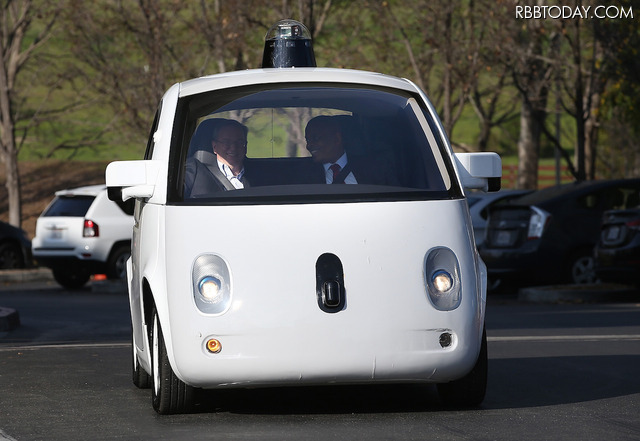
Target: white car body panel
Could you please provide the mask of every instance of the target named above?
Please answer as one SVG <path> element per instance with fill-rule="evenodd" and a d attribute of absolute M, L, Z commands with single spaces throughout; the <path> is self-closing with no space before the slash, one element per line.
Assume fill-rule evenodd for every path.
<path fill-rule="evenodd" d="M 145 207 L 152 223 L 160 228 L 147 235 L 143 233 L 141 247 L 148 247 L 142 271 L 150 282 L 161 319 L 175 372 L 186 383 L 201 387 L 219 387 L 232 384 L 257 385 L 335 381 L 445 381 L 461 376 L 473 366 L 479 350 L 484 320 L 484 300 L 475 269 L 480 266 L 467 223 L 468 212 L 464 201 L 426 202 L 319 205 L 212 207 Z M 191 288 L 191 266 L 196 257 L 205 253 L 219 254 L 230 265 L 234 294 L 230 310 L 219 316 L 209 316 L 196 309 Z M 428 251 L 437 246 L 446 246 L 455 251 L 462 270 L 463 302 L 455 311 L 437 311 L 431 305 L 425 290 L 424 260 Z M 344 312 L 327 315 L 318 308 L 315 289 L 315 261 L 326 251 L 338 255 L 344 264 L 347 306 Z M 213 336 L 218 337 L 224 348 L 223 354 L 208 354 L 204 348 L 204 339 Z M 446 330 L 456 336 L 454 346 L 444 349 L 438 343 L 439 336 Z M 137 341 L 145 341 L 139 316 L 134 319 L 140 333 Z M 180 235 L 163 235 L 161 231 L 181 231 Z M 212 226 L 211 218 L 223 220 Z M 131 292 L 139 292 L 139 287 L 132 286 Z M 436 210 L 439 216 L 428 216 Z M 156 249 L 165 249 L 162 256 Z"/>

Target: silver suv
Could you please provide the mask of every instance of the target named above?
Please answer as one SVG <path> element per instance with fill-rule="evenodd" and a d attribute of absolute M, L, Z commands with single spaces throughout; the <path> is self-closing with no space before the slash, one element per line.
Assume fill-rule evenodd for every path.
<path fill-rule="evenodd" d="M 72 290 L 84 286 L 92 274 L 105 274 L 112 279 L 124 278 L 126 274 L 126 262 L 130 255 L 133 220 L 133 201 L 115 203 L 108 199 L 105 185 L 94 185 L 56 192 L 55 197 L 37 220 L 35 237 L 32 241 L 33 256 L 39 264 L 51 268 L 55 279 L 61 285 Z"/>

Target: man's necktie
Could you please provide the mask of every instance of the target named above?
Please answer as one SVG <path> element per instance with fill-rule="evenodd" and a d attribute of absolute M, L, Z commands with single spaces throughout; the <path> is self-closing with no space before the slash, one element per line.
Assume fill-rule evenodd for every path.
<path fill-rule="evenodd" d="M 329 167 L 333 174 L 333 181 L 335 182 L 336 177 L 337 177 L 341 170 L 341 166 L 335 163 Z"/>

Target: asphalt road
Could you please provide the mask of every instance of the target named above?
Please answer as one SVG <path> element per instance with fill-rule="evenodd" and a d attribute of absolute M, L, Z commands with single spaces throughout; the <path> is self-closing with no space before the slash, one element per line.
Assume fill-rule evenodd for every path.
<path fill-rule="evenodd" d="M 380 439 L 417 440 L 640 440 L 640 303 L 557 304 L 522 304 L 512 296 L 491 297 L 486 314 L 489 343 L 489 389 L 481 408 L 455 412 L 442 407 L 433 386 L 369 386 L 244 390 L 201 393 L 196 414 L 159 417 L 151 408 L 150 391 L 136 389 L 131 382 L 128 303 L 125 293 L 85 290 L 70 293 L 49 282 L 0 286 L 0 304 L 20 311 L 21 327 L 10 332 L 0 332 L 0 440 L 207 440 L 218 439 L 267 440 L 376 440 Z"/>

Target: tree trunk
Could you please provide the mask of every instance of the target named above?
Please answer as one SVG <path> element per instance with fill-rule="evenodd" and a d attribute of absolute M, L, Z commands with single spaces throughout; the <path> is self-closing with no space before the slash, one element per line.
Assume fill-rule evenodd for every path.
<path fill-rule="evenodd" d="M 491 128 L 492 128 L 490 120 L 482 120 L 480 126 L 480 132 L 477 138 L 478 151 L 483 152 L 487 151 L 491 133 Z"/>
<path fill-rule="evenodd" d="M 15 134 L 11 104 L 9 81 L 7 72 L 3 66 L 0 66 L 0 160 L 4 163 L 6 177 L 5 186 L 7 190 L 9 213 L 9 223 L 14 226 L 21 227 L 21 203 L 17 155 L 17 149 L 15 141 Z"/>
<path fill-rule="evenodd" d="M 19 176 L 17 156 L 14 151 L 14 154 L 9 154 L 7 158 L 5 158 L 5 169 L 6 179 L 5 186 L 7 190 L 9 210 L 9 223 L 14 226 L 20 228 L 21 226 L 22 215 L 20 181 Z"/>
<path fill-rule="evenodd" d="M 540 135 L 541 131 L 539 117 L 529 101 L 525 98 L 521 107 L 520 128 L 520 134 L 518 142 L 518 169 L 517 188 L 522 189 L 536 189 L 538 178 L 538 165 L 540 145 Z"/>
<path fill-rule="evenodd" d="M 575 20 L 575 28 L 576 30 L 574 38 L 573 62 L 576 67 L 576 75 L 574 79 L 574 106 L 576 118 L 576 138 L 575 163 L 577 171 L 577 180 L 581 181 L 585 180 L 587 176 L 586 169 L 585 128 L 586 117 L 584 86 L 582 68 L 582 61 L 580 33 L 580 20 Z"/>
<path fill-rule="evenodd" d="M 597 147 L 599 126 L 598 109 L 599 111 L 600 94 L 596 93 L 591 98 L 591 107 L 589 110 L 589 115 L 585 122 L 585 135 L 584 148 L 586 171 L 586 178 L 592 180 L 596 179 L 596 165 Z"/>

